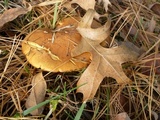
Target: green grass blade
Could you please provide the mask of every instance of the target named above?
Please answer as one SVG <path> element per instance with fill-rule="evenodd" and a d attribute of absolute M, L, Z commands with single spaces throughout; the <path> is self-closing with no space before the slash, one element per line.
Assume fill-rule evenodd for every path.
<path fill-rule="evenodd" d="M 27 109 L 28 110 L 23 111 L 23 116 L 25 116 L 32 112 L 33 111 L 47 104 L 52 100 L 55 100 L 59 98 L 61 96 L 57 96 L 55 97 L 54 97 L 48 100 L 45 100 L 45 101 L 38 104 L 37 105 Z"/>
<path fill-rule="evenodd" d="M 52 23 L 53 27 L 54 30 L 56 24 L 58 13 L 57 15 L 58 8 L 58 4 L 60 3 L 55 3 L 55 6 L 53 19 L 53 25 Z"/>
<path fill-rule="evenodd" d="M 47 104 L 51 101 L 54 100 L 60 99 L 60 97 L 65 95 L 75 90 L 83 85 L 76 87 L 72 89 L 67 91 L 67 92 L 64 93 L 61 93 L 55 97 L 53 97 L 51 99 L 48 100 L 45 100 L 45 101 L 38 104 L 36 106 L 33 106 L 34 107 L 28 108 L 27 110 L 24 111 L 23 112 L 22 114 L 23 114 L 23 116 L 25 116 L 29 114 L 33 111 Z M 84 85 L 84 84 L 83 84 Z"/>
<path fill-rule="evenodd" d="M 85 106 L 86 105 L 85 101 L 81 106 L 76 115 L 74 119 L 75 120 L 80 120 L 82 114 Z"/>

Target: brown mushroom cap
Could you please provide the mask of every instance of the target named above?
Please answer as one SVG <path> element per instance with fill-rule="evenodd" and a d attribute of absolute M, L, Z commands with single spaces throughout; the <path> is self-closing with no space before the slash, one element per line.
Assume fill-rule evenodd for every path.
<path fill-rule="evenodd" d="M 26 37 L 22 42 L 22 51 L 25 55 L 27 59 L 30 64 L 37 68 L 41 68 L 42 70 L 54 72 L 67 72 L 72 71 L 79 70 L 86 67 L 90 62 L 91 60 L 91 54 L 89 53 L 84 53 L 78 56 L 74 57 L 71 56 L 71 50 L 79 43 L 81 39 L 81 35 L 77 32 L 76 28 L 77 26 L 77 22 L 75 19 L 71 18 L 65 18 L 57 27 L 58 31 L 54 32 L 52 30 L 46 29 L 42 29 L 36 30 L 31 33 L 28 35 Z"/>

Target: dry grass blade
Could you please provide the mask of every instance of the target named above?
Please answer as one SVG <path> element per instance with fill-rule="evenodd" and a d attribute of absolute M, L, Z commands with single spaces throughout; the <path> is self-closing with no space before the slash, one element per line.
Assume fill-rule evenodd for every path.
<path fill-rule="evenodd" d="M 13 40 L 12 47 L 10 51 L 10 55 L 9 56 L 6 64 L 2 74 L 1 75 L 0 82 L 1 82 L 5 74 L 5 73 L 7 70 L 9 66 L 16 51 L 17 50 L 20 43 L 20 41 L 17 42 L 16 40 L 16 36 Z"/>
<path fill-rule="evenodd" d="M 115 41 L 128 41 L 139 47 L 143 48 L 144 54 L 139 57 L 138 61 L 134 61 L 132 64 L 128 63 L 122 64 L 122 69 L 126 76 L 132 80 L 132 84 L 126 85 L 118 85 L 114 79 L 110 77 L 106 77 L 100 84 L 96 94 L 91 101 L 85 103 L 85 108 L 80 112 L 81 119 L 90 120 L 106 120 L 104 119 L 110 120 L 120 113 L 127 113 L 130 119 L 139 120 L 157 120 L 160 112 L 160 78 L 159 69 L 160 31 L 159 0 L 93 0 L 91 3 L 100 18 L 99 20 L 95 19 L 98 24 L 103 26 L 107 20 L 106 16 L 109 16 L 111 21 L 111 29 L 110 33 L 112 40 L 108 39 L 104 42 L 103 47 L 116 47 Z M 48 101 L 41 116 L 33 116 L 28 114 L 25 118 L 23 112 L 26 111 L 25 103 L 30 93 L 32 86 L 31 82 L 34 75 L 41 72 L 41 70 L 34 67 L 30 64 L 27 61 L 21 50 L 21 42 L 24 37 L 33 31 L 40 28 L 48 28 L 57 33 L 69 27 L 59 28 L 56 26 L 65 18 L 79 16 L 83 17 L 86 12 L 83 6 L 87 6 L 88 1 L 86 1 L 80 6 L 72 2 L 80 2 L 84 0 L 50 0 L 46 1 L 42 0 L 0 0 L 0 20 L 4 16 L 5 12 L 15 9 L 26 8 L 30 5 L 31 11 L 25 13 L 25 10 L 18 13 L 9 14 L 5 15 L 7 21 L 1 21 L 0 25 L 4 24 L 0 29 L 0 76 L 1 80 L 0 87 L 0 119 L 44 119 L 47 114 L 49 119 L 62 119 L 69 120 L 74 119 L 81 105 L 82 96 L 80 94 L 76 94 L 76 86 L 77 82 L 84 71 L 82 70 L 76 72 L 62 73 L 52 73 L 43 71 L 47 86 L 46 98 L 47 100 L 53 97 L 55 97 L 58 102 L 55 112 L 51 114 L 51 110 Z M 68 2 L 73 5 L 68 8 L 64 4 Z M 69 62 L 75 63 L 73 59 Z M 60 93 L 62 97 L 57 97 Z M 43 46 L 39 46 L 38 48 L 43 48 Z M 47 54 L 51 50 L 47 50 Z M 71 89 L 75 89 L 71 93 Z M 108 6 L 109 2 L 112 4 Z"/>

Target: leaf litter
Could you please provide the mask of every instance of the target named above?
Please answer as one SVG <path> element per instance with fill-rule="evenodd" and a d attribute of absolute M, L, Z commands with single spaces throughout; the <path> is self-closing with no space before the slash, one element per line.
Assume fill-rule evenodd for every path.
<path fill-rule="evenodd" d="M 159 19 L 158 11 L 159 7 L 155 8 L 158 10 L 148 9 L 150 3 L 141 1 L 123 1 L 120 0 L 116 1 L 109 1 L 113 4 L 108 9 L 111 16 L 111 28 L 114 24 L 110 35 L 115 37 L 112 42 L 115 42 L 115 38 L 119 40 L 131 41 L 131 42 L 140 47 L 141 46 L 145 48 L 146 52 L 134 64 L 128 74 L 131 76 L 132 84 L 127 85 L 123 86 L 121 85 L 117 85 L 114 80 L 109 78 L 105 78 L 105 80 L 101 81 L 101 85 L 100 85 L 96 95 L 91 101 L 92 102 L 87 102 L 84 110 L 82 114 L 82 118 L 88 118 L 88 116 L 93 119 L 113 119 L 121 113 L 126 112 L 129 117 L 139 120 L 144 119 L 154 119 L 153 116 L 156 116 L 155 119 L 158 119 L 159 108 L 160 104 L 159 99 L 160 92 L 159 87 L 159 79 L 158 74 L 155 74 L 155 72 L 158 67 L 158 58 L 154 57 L 160 53 L 157 51 L 159 40 Z M 27 88 L 30 86 L 30 81 L 38 70 L 34 68 L 27 63 L 26 60 L 20 51 L 20 47 L 19 45 L 17 51 L 14 53 L 13 58 L 10 62 L 8 68 L 5 72 L 2 81 L 0 96 L 1 104 L 1 115 L 4 120 L 5 116 L 12 118 L 19 112 L 18 106 L 22 105 L 22 109 L 24 104 L 23 104 L 30 93 Z M 66 89 L 70 89 L 76 86 L 75 82 L 76 83 L 82 71 L 76 75 L 72 73 L 68 75 L 60 73 L 49 73 L 44 77 L 48 77 L 47 84 L 47 88 L 51 91 L 51 93 L 47 91 L 47 95 L 51 96 L 65 91 Z M 43 5 L 40 7 L 35 5 L 31 12 L 33 14 L 31 23 L 25 26 L 20 26 L 23 28 L 19 30 L 26 34 L 41 26 L 41 22 L 43 27 L 48 27 L 52 21 L 53 11 L 54 6 L 46 5 L 48 6 Z M 56 108 L 55 115 L 57 119 L 68 118 L 68 114 L 74 118 L 75 114 L 79 108 L 77 104 L 77 98 L 73 97 L 75 95 L 74 92 L 66 95 L 64 99 L 60 97 L 61 105 Z M 12 38 L 4 37 L 0 37 L 0 50 L 10 51 L 12 44 Z M 125 111 L 123 106 L 120 106 L 119 99 L 116 99 L 119 94 L 127 96 L 127 103 L 135 107 L 129 106 L 129 109 L 132 109 L 132 113 L 130 110 Z M 4 71 L 4 67 L 8 58 L 8 53 L 4 56 L 0 56 L 0 69 L 2 73 Z M 149 74 L 144 74 L 141 68 L 145 65 L 145 61 L 149 61 L 147 56 L 153 55 L 151 54 L 155 54 L 147 64 L 149 63 L 145 69 L 149 71 Z M 65 13 L 65 17 L 70 16 L 77 12 L 71 12 L 69 13 L 63 10 L 59 9 L 61 11 L 59 20 Z M 119 48 L 123 43 L 119 44 L 116 40 L 117 45 L 109 48 L 102 48 L 106 50 Z M 28 118 L 23 117 L 23 119 L 36 119 L 43 118 L 43 116 L 28 116 Z M 13 25 L 12 30 L 16 26 L 15 22 L 19 23 L 15 21 L 8 25 Z M 130 29 L 134 28 L 136 32 L 132 32 L 132 34 L 129 34 Z M 24 68 L 26 68 L 30 72 L 25 72 Z M 47 105 L 44 107 L 49 111 Z M 42 113 L 46 115 L 47 110 Z M 93 6 L 97 8 L 97 5 Z M 60 9 L 63 6 L 59 6 Z M 0 36 L 4 36 L 2 33 Z M 122 24 L 125 22 L 127 24 Z M 16 39 L 18 41 L 22 40 Z M 50 118 L 53 116 L 51 114 Z M 119 115 L 122 117 L 124 115 Z M 101 3 L 104 4 L 104 1 Z"/>

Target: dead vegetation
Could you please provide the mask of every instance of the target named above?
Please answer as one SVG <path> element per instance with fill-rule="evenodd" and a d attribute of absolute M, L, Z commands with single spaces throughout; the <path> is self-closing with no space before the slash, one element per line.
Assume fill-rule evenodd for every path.
<path fill-rule="evenodd" d="M 84 93 L 80 90 L 85 95 L 92 88 L 91 92 L 97 87 L 96 94 L 84 100 L 83 95 L 81 94 L 76 94 L 77 87 L 77 83 L 82 75 L 84 75 L 86 68 L 73 72 L 60 72 L 56 73 L 43 71 L 43 70 L 33 67 L 27 60 L 25 56 L 22 52 L 22 42 L 25 37 L 33 31 L 40 28 L 48 28 L 54 31 L 59 23 L 66 18 L 70 17 L 81 16 L 83 17 L 86 12 L 86 7 L 82 6 L 84 2 L 78 4 L 76 0 L 72 0 L 72 7 L 64 1 L 58 0 L 56 2 L 53 0 L 47 1 L 37 0 L 25 0 L 19 1 L 9 0 L 5 0 L 0 2 L 0 79 L 0 119 L 37 119 L 70 120 L 75 119 L 75 117 L 78 113 L 82 104 L 82 99 L 86 102 L 81 114 L 81 119 L 88 120 L 121 120 L 123 116 L 134 120 L 158 120 L 160 112 L 160 54 L 159 52 L 160 48 L 159 44 L 160 40 L 160 5 L 158 0 L 114 0 L 110 0 L 111 4 L 109 7 L 104 6 L 105 0 L 98 3 L 97 1 L 94 9 L 97 11 L 94 24 L 99 23 L 102 27 L 109 19 L 111 20 L 110 33 L 110 37 L 106 40 L 109 44 L 104 43 L 102 46 L 107 48 L 111 48 L 117 45 L 117 41 L 126 41 L 130 42 L 139 48 L 140 48 L 139 55 L 136 59 L 131 62 L 126 62 L 122 65 L 123 71 L 127 77 L 133 83 L 129 84 L 118 84 L 117 77 L 109 76 L 103 76 L 99 86 L 95 86 L 91 88 L 88 87 Z M 48 88 L 43 88 L 46 92 L 44 97 L 45 101 L 43 108 L 43 111 L 37 112 L 40 114 L 34 114 L 31 112 L 27 113 L 27 109 L 26 102 L 34 89 L 41 90 L 42 87 L 34 88 L 33 79 L 37 74 L 42 72 Z M 107 69 L 103 63 L 99 69 Z M 1 17 L 7 15 L 11 17 Z M 39 102 L 33 105 L 39 105 Z M 86 50 L 89 46 L 85 46 Z M 23 7 L 20 10 L 19 7 Z M 132 57 L 132 52 L 130 53 Z"/>

